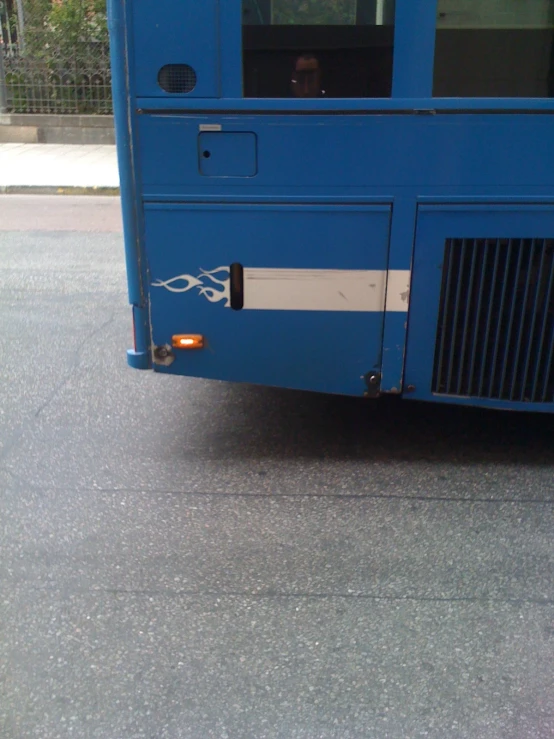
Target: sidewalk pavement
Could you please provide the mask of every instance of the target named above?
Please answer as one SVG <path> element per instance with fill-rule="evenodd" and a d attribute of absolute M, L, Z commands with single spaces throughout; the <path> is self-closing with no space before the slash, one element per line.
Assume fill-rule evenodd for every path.
<path fill-rule="evenodd" d="M 0 193 L 21 193 L 114 194 L 119 193 L 119 177 L 115 145 L 74 145 L 26 144 L 8 143 L 0 145 Z"/>

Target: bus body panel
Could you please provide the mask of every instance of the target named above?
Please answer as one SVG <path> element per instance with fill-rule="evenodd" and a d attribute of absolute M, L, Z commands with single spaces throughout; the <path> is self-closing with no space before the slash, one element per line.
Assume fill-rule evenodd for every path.
<path fill-rule="evenodd" d="M 549 411 L 554 409 L 554 386 L 550 371 L 554 354 L 554 317 L 551 306 L 554 295 L 554 207 L 550 205 L 515 205 L 505 206 L 422 205 L 419 210 L 413 269 L 405 380 L 413 399 L 460 403 L 471 397 L 472 404 Z"/>
<path fill-rule="evenodd" d="M 429 193 L 440 197 L 463 195 L 474 197 L 483 194 L 509 198 L 535 192 L 552 198 L 554 182 L 554 144 L 552 116 L 536 114 L 509 115 L 491 114 L 381 115 L 377 114 L 337 116 L 319 114 L 307 116 L 287 115 L 230 116 L 222 113 L 166 115 L 141 114 L 138 118 L 139 152 L 144 198 L 201 196 L 205 194 L 234 195 L 265 194 L 275 196 L 329 197 L 359 195 L 388 199 L 410 189 L 415 197 Z M 251 177 L 235 177 L 230 173 L 211 176 L 202 173 L 202 154 L 210 150 L 210 162 L 226 155 L 200 146 L 203 128 L 208 125 L 221 127 L 221 133 L 247 132 L 255 135 L 256 175 Z"/>
<path fill-rule="evenodd" d="M 173 334 L 203 334 L 206 347 L 201 351 L 175 351 L 175 361 L 160 370 L 197 376 L 328 392 L 361 395 L 367 390 L 366 376 L 380 369 L 390 218 L 390 206 L 301 205 L 151 204 L 146 205 L 146 250 L 150 282 L 150 297 L 153 344 L 159 348 L 171 344 Z M 239 311 L 231 307 L 229 265 L 240 264 L 244 275 L 244 303 Z M 396 309 L 405 314 L 408 302 L 399 300 Z M 407 292 L 409 276 L 407 270 L 403 275 Z"/>
<path fill-rule="evenodd" d="M 278 40 L 289 30 L 269 27 L 271 0 L 259 0 L 261 31 L 258 41 L 248 28 L 241 29 L 241 0 L 194 2 L 109 0 L 116 119 L 129 289 L 135 327 L 135 346 L 129 355 L 130 365 L 160 372 L 355 395 L 401 394 L 412 399 L 542 411 L 554 410 L 554 103 L 550 98 L 554 76 L 543 61 L 535 76 L 534 55 L 521 52 L 533 44 L 533 28 L 525 31 L 518 61 L 495 57 L 494 71 L 483 69 L 484 88 L 494 93 L 497 75 L 504 90 L 515 90 L 505 64 L 525 71 L 513 98 L 470 98 L 475 85 L 461 65 L 451 76 L 444 61 L 450 52 L 444 28 L 435 54 L 436 1 L 396 0 L 395 27 L 362 27 L 357 23 L 370 6 L 359 0 L 354 37 L 374 41 L 383 70 L 393 69 L 389 98 L 343 99 L 245 98 L 256 76 L 242 71 L 249 58 L 270 72 L 264 51 L 285 57 Z M 517 31 L 484 30 L 476 37 L 481 49 L 517 48 Z M 171 347 L 174 334 L 201 334 L 206 341 L 202 350 L 182 350 Z M 331 57 L 351 32 L 338 26 L 337 34 L 318 28 L 314 38 L 329 39 Z M 445 91 L 455 83 L 466 87 L 468 98 L 431 98 L 434 89 Z M 552 45 L 548 28 L 539 33 L 541 60 Z M 468 29 L 456 35 L 459 55 L 473 37 Z M 301 40 L 307 34 L 300 25 L 291 34 Z M 355 76 L 341 81 L 354 90 Z M 240 291 L 231 276 L 240 273 Z"/>

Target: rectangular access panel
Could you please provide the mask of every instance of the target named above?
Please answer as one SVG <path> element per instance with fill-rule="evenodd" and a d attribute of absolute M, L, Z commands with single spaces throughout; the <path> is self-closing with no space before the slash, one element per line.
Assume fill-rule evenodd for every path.
<path fill-rule="evenodd" d="M 196 351 L 176 351 L 172 364 L 156 363 L 157 371 L 218 379 L 362 396 L 367 389 L 366 374 L 378 372 L 380 365 L 390 219 L 390 205 L 300 205 L 226 204 L 198 205 L 146 203 L 145 210 L 145 239 L 150 285 L 150 310 L 153 344 L 157 347 L 170 346 L 173 334 L 203 334 L 206 348 Z M 237 285 L 233 282 L 235 273 L 241 275 Z M 240 300 L 232 301 L 238 289 Z"/>
<path fill-rule="evenodd" d="M 198 134 L 198 168 L 201 175 L 209 177 L 254 177 L 257 173 L 257 138 L 255 133 L 249 132 L 211 132 L 205 131 Z"/>
<path fill-rule="evenodd" d="M 485 205 L 481 206 L 424 206 L 419 209 L 412 280 L 405 381 L 414 399 L 467 402 L 470 398 L 477 404 L 506 407 L 527 407 L 538 410 L 551 409 L 554 399 L 554 211 L 550 206 L 516 205 Z"/>

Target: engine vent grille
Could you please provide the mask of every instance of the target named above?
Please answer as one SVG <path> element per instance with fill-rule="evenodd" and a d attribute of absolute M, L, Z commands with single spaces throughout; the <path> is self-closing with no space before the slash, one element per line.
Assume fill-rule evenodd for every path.
<path fill-rule="evenodd" d="M 432 390 L 436 394 L 539 403 L 554 401 L 554 373 L 552 365 L 554 350 L 554 239 L 448 239 L 445 244 L 442 284 L 435 352 Z"/>

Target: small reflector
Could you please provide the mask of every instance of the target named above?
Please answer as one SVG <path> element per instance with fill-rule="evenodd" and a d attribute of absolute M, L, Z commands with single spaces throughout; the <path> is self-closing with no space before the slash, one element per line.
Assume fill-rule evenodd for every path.
<path fill-rule="evenodd" d="M 172 338 L 172 344 L 173 348 L 184 349 L 200 349 L 204 348 L 204 338 L 202 335 L 188 334 L 182 335 L 174 335 Z"/>

